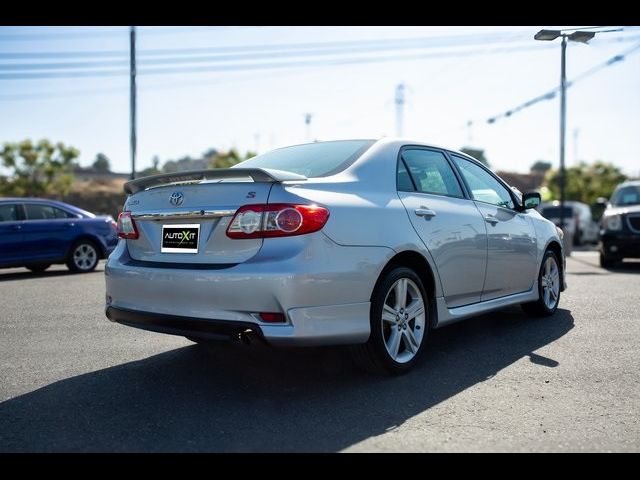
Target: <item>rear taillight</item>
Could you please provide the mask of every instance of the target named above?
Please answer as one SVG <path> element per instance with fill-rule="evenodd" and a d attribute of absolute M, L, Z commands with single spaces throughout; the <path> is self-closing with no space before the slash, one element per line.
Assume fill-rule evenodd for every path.
<path fill-rule="evenodd" d="M 227 229 L 227 236 L 234 239 L 263 238 L 300 235 L 318 231 L 324 226 L 329 217 L 329 211 L 325 208 L 313 205 L 277 204 L 258 204 L 243 206 L 237 210 Z"/>
<path fill-rule="evenodd" d="M 119 238 L 128 239 L 138 239 L 139 235 L 135 222 L 131 215 L 131 212 L 126 211 L 120 213 L 118 217 L 117 224 L 117 233 Z"/>

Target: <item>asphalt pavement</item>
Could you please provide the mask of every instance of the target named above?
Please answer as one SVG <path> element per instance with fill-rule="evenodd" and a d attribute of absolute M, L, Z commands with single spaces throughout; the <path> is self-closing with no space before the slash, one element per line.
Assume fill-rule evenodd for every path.
<path fill-rule="evenodd" d="M 575 252 L 568 261 L 568 290 L 562 294 L 559 311 L 551 318 L 528 319 L 517 306 L 431 332 L 426 353 L 412 373 L 387 379 L 359 372 L 344 348 L 274 350 L 266 347 L 224 346 L 214 349 L 198 346 L 183 338 L 137 330 L 109 322 L 103 314 L 104 290 L 103 263 L 95 273 L 73 275 L 59 265 L 40 275 L 22 269 L 0 270 L 0 452 L 44 451 L 217 451 L 377 451 L 640 451 L 640 261 L 607 271 L 598 267 L 596 252 Z"/>

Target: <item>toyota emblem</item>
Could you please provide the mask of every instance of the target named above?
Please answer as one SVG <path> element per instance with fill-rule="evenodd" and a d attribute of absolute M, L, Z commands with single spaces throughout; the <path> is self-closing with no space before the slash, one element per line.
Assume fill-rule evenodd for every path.
<path fill-rule="evenodd" d="M 182 192 L 175 192 L 171 194 L 170 199 L 170 203 L 175 206 L 179 206 L 183 204 L 184 196 Z"/>

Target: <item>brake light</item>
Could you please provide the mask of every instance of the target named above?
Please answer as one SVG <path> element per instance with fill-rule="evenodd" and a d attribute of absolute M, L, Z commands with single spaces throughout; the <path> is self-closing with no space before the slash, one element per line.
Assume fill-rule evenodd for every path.
<path fill-rule="evenodd" d="M 257 204 L 243 206 L 237 210 L 227 229 L 227 236 L 234 239 L 263 238 L 300 235 L 315 232 L 322 229 L 329 217 L 329 210 L 320 206 L 312 205 L 278 204 Z"/>
<path fill-rule="evenodd" d="M 285 322 L 285 319 L 284 314 L 280 313 L 264 312 L 260 312 L 259 315 L 261 320 L 268 323 L 281 323 Z"/>
<path fill-rule="evenodd" d="M 139 239 L 139 234 L 135 222 L 130 213 L 132 212 L 126 211 L 120 213 L 118 217 L 117 224 L 117 233 L 119 238 L 128 239 Z"/>

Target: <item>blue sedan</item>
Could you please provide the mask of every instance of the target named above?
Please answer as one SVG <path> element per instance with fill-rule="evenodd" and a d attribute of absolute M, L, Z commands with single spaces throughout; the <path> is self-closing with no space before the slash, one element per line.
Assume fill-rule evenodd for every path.
<path fill-rule="evenodd" d="M 74 206 L 57 201 L 31 198 L 0 198 L 0 268 L 25 267 L 35 272 L 43 271 L 53 264 L 65 264 L 73 272 L 91 272 L 101 258 L 106 258 L 116 246 L 118 240 L 115 222 L 111 216 L 97 216 Z"/>

